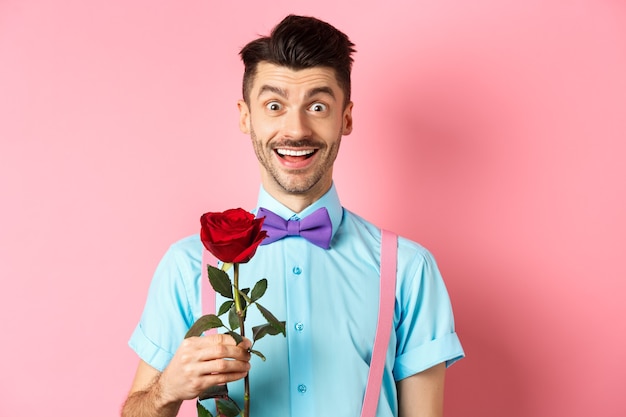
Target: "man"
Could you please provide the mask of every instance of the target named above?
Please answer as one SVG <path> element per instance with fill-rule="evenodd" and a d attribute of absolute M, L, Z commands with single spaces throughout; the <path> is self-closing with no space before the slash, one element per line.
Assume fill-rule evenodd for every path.
<path fill-rule="evenodd" d="M 310 17 L 288 16 L 267 36 L 251 42 L 240 51 L 244 63 L 243 100 L 238 101 L 240 130 L 249 135 L 259 162 L 262 183 L 257 208 L 268 209 L 285 219 L 301 219 L 322 207 L 327 210 L 333 227 L 329 248 L 318 247 L 299 236 L 290 236 L 259 248 L 251 262 L 241 265 L 240 278 L 245 285 L 267 276 L 269 285 L 262 304 L 287 323 L 287 337 L 264 338 L 255 346 L 267 356 L 266 362 L 250 358 L 248 340 L 237 346 L 230 336 L 216 334 L 183 340 L 186 331 L 201 314 L 201 243 L 197 235 L 175 243 L 163 258 L 155 274 L 142 318 L 129 343 L 141 358 L 122 416 L 175 416 L 183 400 L 193 399 L 210 386 L 227 383 L 232 396 L 242 404 L 242 379 L 251 368 L 251 415 L 257 417 L 358 416 L 361 409 L 376 328 L 380 273 L 380 229 L 341 207 L 332 179 L 333 165 L 343 136 L 352 132 L 352 105 L 350 98 L 350 74 L 354 49 L 347 36 L 325 22 Z M 394 318 L 376 416 L 442 416 L 445 367 L 464 355 L 455 331 L 448 294 L 432 256 L 418 244 L 399 237 Z M 250 326 L 263 319 L 250 314 Z"/>

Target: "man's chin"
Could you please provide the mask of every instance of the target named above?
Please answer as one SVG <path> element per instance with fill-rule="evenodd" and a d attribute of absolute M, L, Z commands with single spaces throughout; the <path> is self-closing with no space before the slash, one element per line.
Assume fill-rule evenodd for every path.
<path fill-rule="evenodd" d="M 281 184 L 281 187 L 286 193 L 296 195 L 305 195 L 310 192 L 313 187 L 309 186 L 295 185 L 289 185 Z"/>
<path fill-rule="evenodd" d="M 322 194 L 330 188 L 332 181 L 329 181 L 327 185 L 323 178 L 308 178 L 304 179 L 302 178 L 298 180 L 285 181 L 285 179 L 279 182 L 279 186 L 288 194 L 301 196 Z"/>
<path fill-rule="evenodd" d="M 280 187 L 286 192 L 290 194 L 299 195 L 303 195 L 308 193 L 312 191 L 315 187 L 318 181 L 313 180 L 308 178 L 293 178 L 293 176 L 289 176 L 292 178 L 279 178 L 277 182 Z"/>

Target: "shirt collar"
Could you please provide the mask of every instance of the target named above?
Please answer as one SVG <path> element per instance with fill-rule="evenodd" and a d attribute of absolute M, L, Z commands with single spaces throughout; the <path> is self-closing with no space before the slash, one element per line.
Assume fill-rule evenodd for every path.
<path fill-rule="evenodd" d="M 328 191 L 319 199 L 299 213 L 293 211 L 286 207 L 269 194 L 261 185 L 257 203 L 257 208 L 252 212 L 256 214 L 258 208 L 262 207 L 271 211 L 286 220 L 301 219 L 312 213 L 316 210 L 324 207 L 327 209 L 332 225 L 332 234 L 333 238 L 338 229 L 343 217 L 343 209 L 340 202 L 334 183 Z"/>

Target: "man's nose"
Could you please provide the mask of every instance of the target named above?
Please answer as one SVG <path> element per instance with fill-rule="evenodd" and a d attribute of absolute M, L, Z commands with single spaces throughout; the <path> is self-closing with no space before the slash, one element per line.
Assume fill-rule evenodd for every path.
<path fill-rule="evenodd" d="M 309 121 L 305 112 L 297 110 L 293 110 L 286 113 L 285 115 L 283 128 L 285 136 L 290 137 L 294 139 L 298 139 L 308 137 L 312 134 Z"/>

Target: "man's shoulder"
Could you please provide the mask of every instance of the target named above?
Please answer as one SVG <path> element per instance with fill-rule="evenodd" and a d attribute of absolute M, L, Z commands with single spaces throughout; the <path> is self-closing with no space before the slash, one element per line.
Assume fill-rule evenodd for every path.
<path fill-rule="evenodd" d="M 375 224 L 356 213 L 344 207 L 343 210 L 343 221 L 344 225 L 346 225 L 350 227 L 354 227 L 358 228 L 365 229 L 372 231 L 381 230 Z"/>
<path fill-rule="evenodd" d="M 182 260 L 195 261 L 200 259 L 202 255 L 202 244 L 199 237 L 199 234 L 194 234 L 180 239 L 171 244 L 168 249 L 165 257 L 178 262 Z"/>
<path fill-rule="evenodd" d="M 432 256 L 428 249 L 418 242 L 394 230 L 389 230 L 398 236 L 398 249 L 399 253 L 402 258 L 431 258 Z M 359 229 L 361 233 L 365 233 L 370 236 L 375 237 L 375 242 L 380 242 L 381 228 L 358 214 L 349 210 L 344 208 L 344 220 L 349 228 Z"/>

